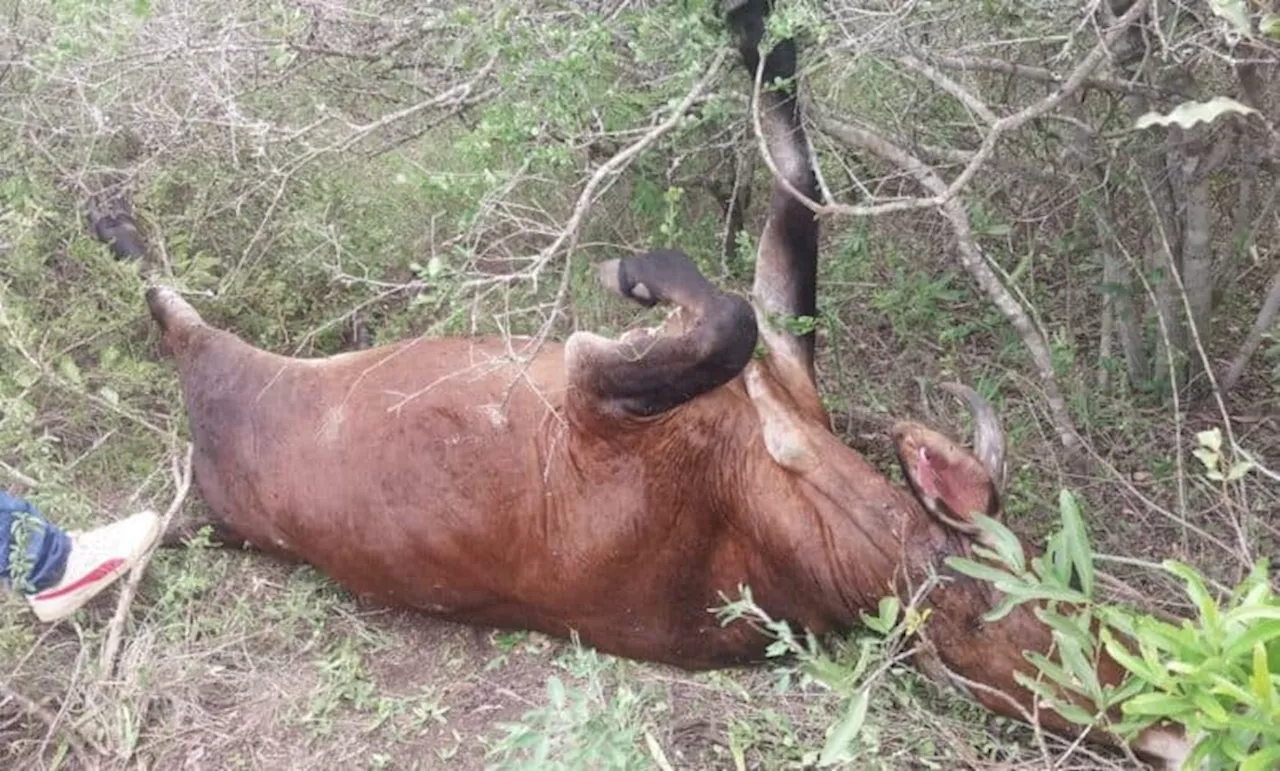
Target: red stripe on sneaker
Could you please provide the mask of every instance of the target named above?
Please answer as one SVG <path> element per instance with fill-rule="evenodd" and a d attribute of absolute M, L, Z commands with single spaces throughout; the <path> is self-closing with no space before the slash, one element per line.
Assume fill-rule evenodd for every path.
<path fill-rule="evenodd" d="M 36 595 L 35 600 L 48 600 L 63 596 L 82 588 L 87 585 L 101 580 L 126 561 L 121 558 L 112 558 L 102 563 L 78 580 L 68 585 Z"/>

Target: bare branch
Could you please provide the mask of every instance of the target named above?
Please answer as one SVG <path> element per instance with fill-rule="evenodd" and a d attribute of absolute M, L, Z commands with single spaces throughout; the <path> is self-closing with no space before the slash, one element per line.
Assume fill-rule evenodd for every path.
<path fill-rule="evenodd" d="M 942 67 L 967 71 L 989 72 L 1008 75 L 1046 83 L 1061 84 L 1066 83 L 1067 77 L 1050 69 L 1022 64 L 993 58 L 951 56 L 929 56 L 930 61 Z M 1084 78 L 1083 87 L 1133 94 L 1139 94 L 1156 96 L 1169 95 L 1177 95 L 1177 92 L 1146 84 L 1099 76 L 1091 76 Z"/>
<path fill-rule="evenodd" d="M 922 75 L 935 84 L 938 88 L 951 95 L 989 126 L 993 126 L 998 122 L 998 118 L 984 102 L 967 89 L 934 67 L 909 54 L 905 54 L 895 57 L 900 63 Z"/>
<path fill-rule="evenodd" d="M 1107 58 L 1108 52 L 1119 36 L 1144 13 L 1152 0 L 1137 0 L 1102 37 L 1094 47 L 1055 91 L 1041 100 L 1017 112 L 995 120 L 979 148 L 959 175 L 944 189 L 927 198 L 902 199 L 874 205 L 858 206 L 837 203 L 819 204 L 798 191 L 780 175 L 765 142 L 758 109 L 762 71 L 757 71 L 752 98 L 753 125 L 762 154 L 774 177 L 779 179 L 787 191 L 815 214 L 829 216 L 836 215 L 858 217 L 874 216 L 894 212 L 943 206 L 962 191 L 992 156 L 1001 137 L 1050 112 L 1086 85 L 1092 73 Z"/>
<path fill-rule="evenodd" d="M 58 716 L 23 694 L 15 690 L 6 682 L 0 680 L 0 693 L 17 704 L 23 711 L 36 718 L 46 725 L 50 732 L 59 732 L 86 768 L 98 767 L 98 763 L 94 763 L 89 753 L 90 749 L 103 760 L 110 758 L 112 754 L 94 739 L 80 732 L 72 725 L 62 726 Z"/>
<path fill-rule="evenodd" d="M 125 622 L 142 578 L 156 547 L 154 545 L 142 555 L 131 569 L 126 583 L 120 595 L 114 615 L 109 623 L 100 661 L 99 680 L 104 681 L 113 675 Z M 182 465 L 173 457 L 172 470 L 175 487 L 175 493 L 169 507 L 161 519 L 160 528 L 162 533 L 167 530 L 173 518 L 185 501 L 192 482 L 192 466 L 193 444 L 187 443 Z"/>
<path fill-rule="evenodd" d="M 646 132 L 642 137 L 614 155 L 598 167 L 580 193 L 571 215 L 553 242 L 541 251 L 530 267 L 517 273 L 501 277 L 471 281 L 467 285 L 472 286 L 499 281 L 511 281 L 536 277 L 564 246 L 572 248 L 585 217 L 597 197 L 597 191 L 606 180 L 617 175 L 647 148 L 675 128 L 689 109 L 719 75 L 729 49 L 720 49 L 702 78 L 693 85 L 667 118 Z"/>
<path fill-rule="evenodd" d="M 1260 310 L 1245 340 L 1241 345 L 1222 379 L 1221 391 L 1225 395 L 1237 385 L 1244 372 L 1248 362 L 1262 342 L 1266 333 L 1271 327 L 1280 311 L 1280 271 L 1276 272 L 1271 281 L 1268 292 Z"/>
<path fill-rule="evenodd" d="M 1044 336 L 1018 302 L 989 267 L 973 234 L 967 211 L 958 198 L 946 197 L 940 211 L 950 224 L 956 239 L 960 261 L 973 279 L 1017 331 L 1031 355 L 1038 371 L 1057 433 L 1069 455 L 1074 455 L 1080 442 L 1064 396 L 1054 373 L 1052 356 Z M 834 120 L 819 113 L 815 115 L 815 122 L 819 129 L 849 146 L 873 153 L 906 171 L 925 189 L 941 196 L 947 191 L 946 183 L 932 168 L 910 153 L 869 131 Z"/>

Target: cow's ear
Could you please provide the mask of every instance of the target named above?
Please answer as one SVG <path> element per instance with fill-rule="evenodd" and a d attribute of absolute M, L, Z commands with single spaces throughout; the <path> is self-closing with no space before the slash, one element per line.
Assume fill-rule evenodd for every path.
<path fill-rule="evenodd" d="M 946 524 L 967 533 L 978 533 L 975 514 L 996 518 L 1000 510 L 998 490 L 985 465 L 972 452 L 940 433 L 917 423 L 903 421 L 892 427 L 896 454 L 908 482 L 916 496 L 929 512 Z"/>

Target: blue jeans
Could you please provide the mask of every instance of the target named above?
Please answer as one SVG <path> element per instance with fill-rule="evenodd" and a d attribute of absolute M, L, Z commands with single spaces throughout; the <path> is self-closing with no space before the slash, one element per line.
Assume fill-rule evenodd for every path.
<path fill-rule="evenodd" d="M 16 586 L 24 593 L 32 594 L 56 585 L 64 573 L 71 546 L 70 537 L 62 530 L 46 520 L 34 505 L 22 498 L 0 491 L 0 581 Z"/>

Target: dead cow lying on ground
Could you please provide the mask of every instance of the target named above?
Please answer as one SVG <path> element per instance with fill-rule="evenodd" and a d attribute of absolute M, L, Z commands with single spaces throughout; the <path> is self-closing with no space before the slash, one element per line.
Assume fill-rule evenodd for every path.
<path fill-rule="evenodd" d="M 849 629 L 891 589 L 907 599 L 932 570 L 948 578 L 928 592 L 930 672 L 952 672 L 984 687 L 970 691 L 987 709 L 1020 719 L 1033 702 L 1013 674 L 1032 671 L 1022 651 L 1048 652 L 1052 637 L 1027 604 L 989 625 L 980 618 L 997 600 L 989 586 L 947 571 L 943 559 L 968 552 L 973 536 L 947 525 L 833 435 L 815 386 L 812 338 L 773 329 L 767 318 L 814 314 L 818 227 L 812 215 L 776 181 L 756 265 L 755 305 L 714 288 L 682 253 L 665 250 L 603 264 L 599 273 L 610 288 L 642 304 L 669 303 L 676 307 L 662 330 L 633 330 L 615 341 L 585 331 L 540 349 L 527 367 L 510 357 L 508 341 L 490 337 L 415 339 L 319 360 L 275 356 L 208 325 L 171 289 L 153 288 L 147 300 L 180 371 L 195 448 L 195 480 L 226 537 L 314 565 L 355 592 L 457 621 L 567 636 L 572 630 L 601 651 L 697 669 L 760 661 L 769 641 L 743 622 L 720 625 L 710 611 L 746 584 L 766 612 L 819 633 Z M 981 415 L 977 456 L 912 423 L 897 427 L 905 467 L 933 509 L 993 510 L 1003 445 L 990 409 L 970 392 Z M 769 149 L 792 186 L 815 199 L 820 196 L 794 98 L 768 91 L 763 108 Z M 738 12 L 744 62 L 754 77 L 761 28 L 758 4 Z M 1177 757 L 1186 750 L 1179 729 L 1152 729 L 1136 745 L 1154 757 Z M 766 59 L 764 81 L 795 74 L 795 45 L 786 40 Z M 1071 729 L 1058 715 L 1042 708 L 1039 719 L 1051 730 Z M 1104 658 L 1100 679 L 1116 684 L 1122 671 Z M 768 356 L 752 358 L 759 338 Z"/>

